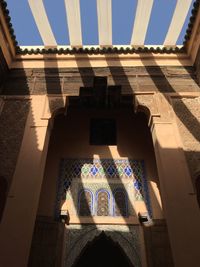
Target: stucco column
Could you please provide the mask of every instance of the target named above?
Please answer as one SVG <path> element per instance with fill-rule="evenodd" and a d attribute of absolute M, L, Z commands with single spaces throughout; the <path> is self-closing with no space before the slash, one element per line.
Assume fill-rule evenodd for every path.
<path fill-rule="evenodd" d="M 160 184 L 160 191 L 162 199 L 165 219 L 166 218 L 174 263 L 176 267 L 186 267 L 190 266 L 194 267 L 198 267 L 199 263 L 200 219 L 200 211 L 195 197 L 190 175 L 185 157 L 181 140 L 177 126 L 174 113 L 167 96 L 159 93 L 151 96 L 141 96 L 137 99 L 140 104 L 145 105 L 149 108 L 151 115 L 150 121 L 156 159 Z"/>
<path fill-rule="evenodd" d="M 199 248 L 200 232 L 199 228 L 200 224 L 200 214 L 195 195 L 194 197 L 191 181 L 183 151 L 179 146 L 176 137 L 175 130 L 172 123 L 157 123 L 155 122 L 152 129 L 153 140 L 154 142 L 155 152 L 160 183 L 161 194 L 164 208 L 164 212 L 167 222 L 170 240 L 175 266 L 178 267 L 190 266 L 197 267 L 199 266 Z"/>
<path fill-rule="evenodd" d="M 43 174 L 48 145 L 49 135 L 47 128 L 48 124 L 48 120 L 42 120 L 41 117 L 43 112 L 45 100 L 45 96 L 34 96 L 31 101 L 31 109 L 28 116 L 23 139 L 10 191 L 8 197 L 2 221 L 0 225 L 0 266 L 7 267 L 27 267 L 28 260 L 32 237 L 38 205 L 41 187 L 43 178 Z"/>

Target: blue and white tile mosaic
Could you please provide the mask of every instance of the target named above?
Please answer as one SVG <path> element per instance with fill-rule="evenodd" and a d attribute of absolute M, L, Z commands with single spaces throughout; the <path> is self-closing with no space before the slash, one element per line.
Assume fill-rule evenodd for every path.
<path fill-rule="evenodd" d="M 106 179 L 111 184 L 113 180 L 117 180 L 126 179 L 131 180 L 132 185 L 134 189 L 134 197 L 135 201 L 144 201 L 151 217 L 151 209 L 147 182 L 145 174 L 145 168 L 143 160 L 124 159 L 62 159 L 61 161 L 59 179 L 58 179 L 57 202 L 56 209 L 58 214 L 60 200 L 66 199 L 66 193 L 70 186 L 72 180 L 77 178 L 82 180 L 89 179 L 91 183 L 91 178 L 98 179 Z"/>

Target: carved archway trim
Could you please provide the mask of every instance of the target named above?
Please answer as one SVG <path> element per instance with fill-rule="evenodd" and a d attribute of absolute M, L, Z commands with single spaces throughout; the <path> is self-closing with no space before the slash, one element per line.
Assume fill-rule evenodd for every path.
<path fill-rule="evenodd" d="M 99 225 L 97 226 L 83 226 L 79 229 L 75 226 L 68 226 L 66 233 L 66 242 L 65 247 L 66 245 L 65 262 L 65 267 L 71 267 L 77 258 L 81 253 L 88 243 L 91 242 L 103 232 L 116 243 L 121 247 L 123 251 L 127 256 L 134 267 L 141 267 L 140 245 L 139 226 L 132 226 L 131 229 L 126 226 L 117 226 Z"/>

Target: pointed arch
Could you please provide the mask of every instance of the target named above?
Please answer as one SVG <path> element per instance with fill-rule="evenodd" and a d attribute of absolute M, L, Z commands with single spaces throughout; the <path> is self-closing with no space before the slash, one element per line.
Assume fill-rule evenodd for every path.
<path fill-rule="evenodd" d="M 109 237 L 103 230 L 101 233 L 92 240 L 92 242 L 88 242 L 73 265 L 73 267 L 94 266 L 96 261 L 98 267 L 99 266 L 114 266 L 133 267 L 132 263 L 131 262 L 118 242 L 113 241 L 111 237 Z"/>
<path fill-rule="evenodd" d="M 71 226 L 73 225 L 67 227 L 66 231 L 66 247 L 68 248 L 68 252 L 65 257 L 65 266 L 69 267 L 73 266 L 74 267 L 78 260 L 81 256 L 84 251 L 86 250 L 88 245 L 93 243 L 93 241 L 97 240 L 102 233 L 103 232 L 109 240 L 111 240 L 112 244 L 119 246 L 123 253 L 125 257 L 127 257 L 132 267 L 135 266 L 141 267 L 142 265 L 141 257 L 142 257 L 140 250 L 140 240 L 139 235 L 140 237 L 139 227 L 135 226 L 128 227 L 124 225 L 117 225 L 113 226 L 107 225 L 99 225 L 98 227 L 90 225 L 86 225 L 81 227 L 82 231 L 79 231 L 79 226 Z M 73 234 L 74 239 L 72 243 L 70 238 Z"/>

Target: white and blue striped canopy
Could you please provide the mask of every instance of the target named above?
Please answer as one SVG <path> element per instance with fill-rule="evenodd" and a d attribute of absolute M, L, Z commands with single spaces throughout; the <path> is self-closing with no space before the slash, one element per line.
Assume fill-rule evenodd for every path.
<path fill-rule="evenodd" d="M 57 0 L 52 2 L 51 0 L 27 0 L 26 7 L 34 20 L 39 34 L 43 43 L 38 43 L 38 45 L 50 46 L 69 45 L 72 47 L 81 47 L 85 45 L 98 45 L 103 46 L 124 45 L 128 45 L 136 47 L 147 45 L 153 45 L 174 46 L 178 44 L 180 35 L 186 27 L 194 0 Z M 68 36 L 68 43 L 61 42 L 57 35 L 57 29 L 62 27 L 62 32 L 66 32 Z M 58 24 L 55 28 L 55 23 L 52 23 L 52 16 L 66 16 L 62 19 L 66 23 Z M 15 22 L 21 18 L 15 14 L 15 8 L 11 4 L 12 0 L 7 0 L 9 6 L 12 10 L 11 15 Z M 90 35 L 97 34 L 96 42 L 89 43 L 90 38 L 86 39 Z M 50 10 L 49 7 L 50 1 L 55 4 L 55 8 Z M 63 6 L 63 10 L 58 13 L 57 6 Z M 23 4 L 24 0 L 19 0 L 15 5 Z M 24 41 L 19 39 L 17 34 L 17 39 L 22 46 Z M 159 32 L 162 37 L 155 39 Z M 18 24 L 14 22 L 14 27 L 17 32 L 16 26 Z M 32 45 L 30 37 L 30 43 L 25 45 Z M 28 21 L 23 21 L 23 23 L 28 23 Z M 125 40 L 122 38 L 126 36 Z M 94 22 L 91 21 L 92 17 Z"/>

